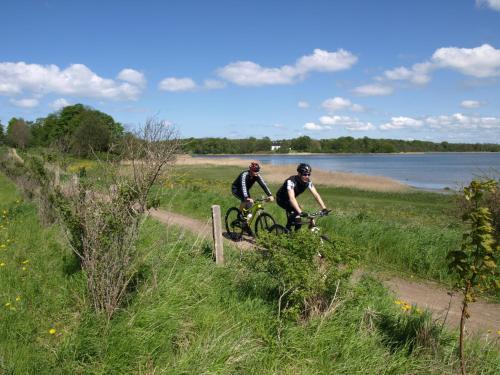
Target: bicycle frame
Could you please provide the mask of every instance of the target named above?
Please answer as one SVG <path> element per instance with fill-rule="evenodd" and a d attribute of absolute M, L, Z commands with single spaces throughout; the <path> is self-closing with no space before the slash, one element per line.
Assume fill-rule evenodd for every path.
<path fill-rule="evenodd" d="M 263 204 L 261 204 L 267 200 L 263 198 L 260 199 L 258 199 L 254 200 L 254 203 L 250 209 L 244 209 L 243 213 L 244 212 L 251 213 L 252 216 L 247 220 L 249 226 L 251 226 L 256 219 L 259 215 L 264 209 Z"/>

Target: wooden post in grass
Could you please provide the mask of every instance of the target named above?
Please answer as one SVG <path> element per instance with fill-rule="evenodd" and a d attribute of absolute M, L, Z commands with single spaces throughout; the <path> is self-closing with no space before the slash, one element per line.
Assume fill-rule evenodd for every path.
<path fill-rule="evenodd" d="M 224 265 L 223 243 L 222 239 L 221 216 L 220 205 L 212 205 L 212 213 L 213 233 L 215 253 L 216 263 L 218 265 Z"/>
<path fill-rule="evenodd" d="M 60 170 L 59 166 L 55 166 L 54 173 L 54 184 L 55 186 L 59 186 L 60 184 Z"/>

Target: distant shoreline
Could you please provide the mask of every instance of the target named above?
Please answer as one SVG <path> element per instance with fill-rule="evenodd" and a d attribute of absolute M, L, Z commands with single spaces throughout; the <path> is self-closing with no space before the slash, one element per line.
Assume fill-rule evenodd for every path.
<path fill-rule="evenodd" d="M 243 154 L 245 153 L 231 154 L 184 154 L 194 157 L 205 157 L 217 156 L 226 157 L 249 156 L 283 156 L 298 156 L 333 155 L 412 155 L 435 154 L 465 154 L 463 153 L 472 154 L 496 154 L 500 153 L 500 152 L 496 151 L 426 151 L 424 152 L 407 152 L 385 153 L 357 153 L 353 152 L 349 153 L 320 153 L 298 152 L 284 153 L 286 154 L 276 153 L 251 153 Z"/>
<path fill-rule="evenodd" d="M 389 177 L 377 176 L 347 172 L 331 171 L 322 170 L 316 168 L 313 174 L 313 180 L 315 184 L 328 186 L 352 188 L 371 191 L 388 192 L 401 192 L 418 191 L 422 189 L 412 187 Z M 237 166 L 243 168 L 248 168 L 249 159 L 243 159 L 235 157 L 214 158 L 210 155 L 200 156 L 180 155 L 177 160 L 177 165 L 193 165 L 191 166 L 208 165 Z M 281 183 L 289 176 L 296 173 L 294 165 L 279 166 L 266 164 L 263 172 L 263 176 L 266 181 L 274 183 Z M 256 160 L 258 160 L 258 155 L 256 155 Z"/>

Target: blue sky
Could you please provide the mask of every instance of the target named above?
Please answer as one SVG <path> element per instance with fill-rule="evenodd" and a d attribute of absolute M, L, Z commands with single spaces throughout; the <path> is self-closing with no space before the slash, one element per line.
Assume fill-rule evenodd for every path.
<path fill-rule="evenodd" d="M 2 17 L 0 37 L 0 121 L 5 125 L 12 116 L 32 120 L 45 116 L 67 104 L 83 103 L 110 114 L 131 129 L 152 116 L 173 123 L 183 137 L 268 137 L 278 139 L 308 135 L 317 139 L 343 136 L 461 142 L 500 142 L 500 0 L 437 0 L 263 1 L 191 1 L 39 1 L 7 0 L 0 3 Z"/>

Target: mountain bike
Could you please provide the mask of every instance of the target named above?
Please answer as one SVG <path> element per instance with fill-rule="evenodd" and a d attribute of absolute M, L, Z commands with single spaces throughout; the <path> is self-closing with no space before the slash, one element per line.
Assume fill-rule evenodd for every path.
<path fill-rule="evenodd" d="M 244 209 L 242 211 L 237 207 L 230 207 L 227 211 L 225 217 L 225 222 L 226 230 L 230 238 L 237 241 L 241 240 L 244 232 L 253 237 L 258 237 L 259 233 L 268 232 L 271 227 L 276 224 L 275 219 L 268 213 L 264 211 L 263 203 L 269 201 L 268 197 L 263 197 L 259 199 L 255 199 L 253 206 L 248 209 Z M 254 222 L 254 230 L 252 230 L 252 225 Z"/>
<path fill-rule="evenodd" d="M 310 213 L 306 213 L 306 216 L 300 219 L 306 219 L 308 222 L 305 223 L 310 231 L 318 235 L 322 241 L 332 242 L 331 241 L 328 236 L 320 234 L 321 228 L 316 224 L 316 220 L 321 217 L 328 216 L 332 210 L 325 211 L 321 210 L 316 212 Z M 284 226 L 277 223 L 268 228 L 268 232 L 278 235 L 287 234 L 291 232 Z M 301 224 L 304 225 L 304 223 Z"/>

